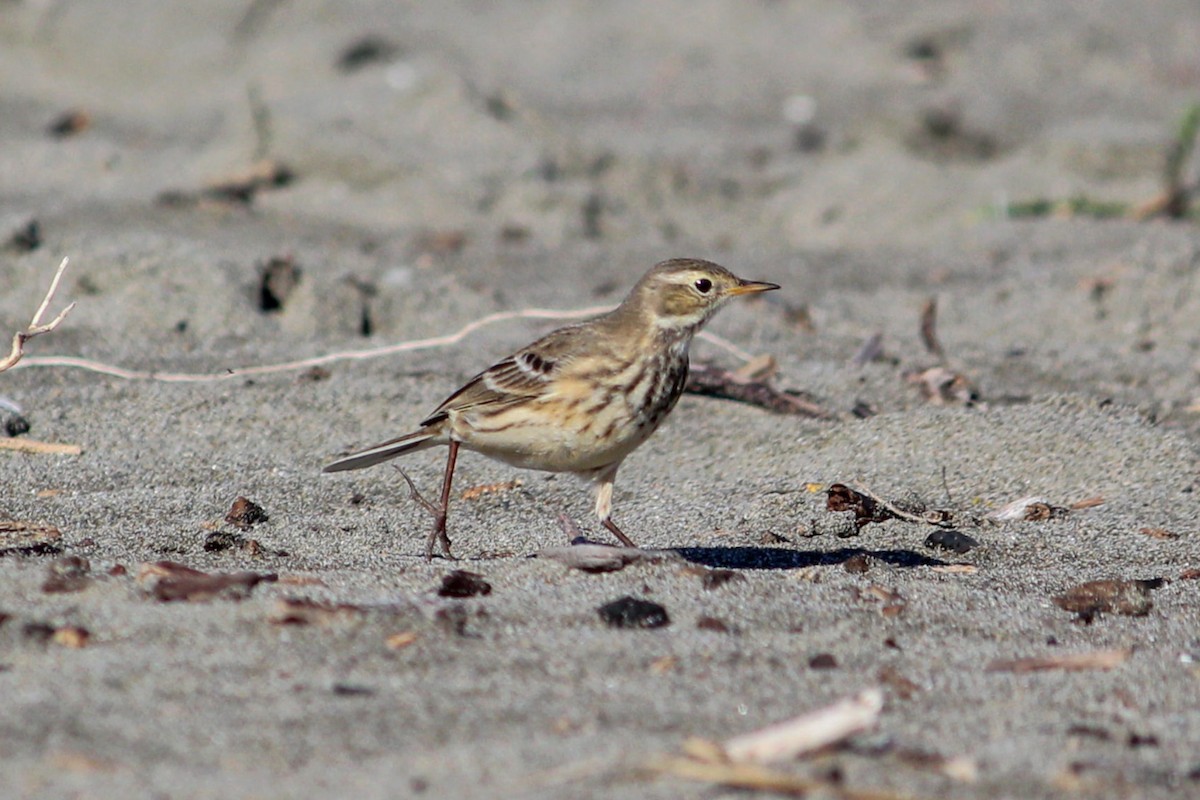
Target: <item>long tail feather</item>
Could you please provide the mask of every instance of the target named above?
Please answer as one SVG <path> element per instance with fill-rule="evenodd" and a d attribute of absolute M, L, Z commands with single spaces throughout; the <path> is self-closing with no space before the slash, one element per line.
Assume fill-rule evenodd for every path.
<path fill-rule="evenodd" d="M 324 467 L 322 471 L 328 473 L 366 468 L 407 453 L 427 448 L 440 443 L 437 439 L 438 431 L 420 430 L 379 444 L 340 459 Z"/>

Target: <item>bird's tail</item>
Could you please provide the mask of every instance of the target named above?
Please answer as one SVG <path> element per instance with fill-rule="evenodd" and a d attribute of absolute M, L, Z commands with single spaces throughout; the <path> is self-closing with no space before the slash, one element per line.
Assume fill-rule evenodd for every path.
<path fill-rule="evenodd" d="M 328 473 L 366 468 L 410 452 L 414 452 L 438 444 L 438 431 L 434 430 L 422 429 L 351 454 L 325 466 L 322 471 Z"/>

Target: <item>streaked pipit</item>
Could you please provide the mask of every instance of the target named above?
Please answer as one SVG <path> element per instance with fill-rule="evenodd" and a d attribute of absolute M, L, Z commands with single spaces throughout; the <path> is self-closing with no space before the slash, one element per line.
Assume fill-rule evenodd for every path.
<path fill-rule="evenodd" d="M 580 475 L 597 482 L 595 511 L 602 524 L 627 547 L 636 546 L 611 519 L 613 484 L 621 462 L 653 433 L 678 400 L 687 381 L 689 346 L 695 333 L 732 297 L 780 288 L 775 284 L 741 279 L 717 264 L 697 259 L 673 259 L 661 262 L 647 272 L 617 309 L 590 320 L 558 329 L 476 375 L 428 416 L 417 430 L 347 456 L 324 467 L 325 473 L 364 468 L 401 455 L 442 444 L 449 447 L 439 506 L 434 506 L 435 523 L 426 545 L 426 558 L 431 559 L 435 540 L 451 558 L 446 523 L 452 478 L 460 446 L 518 467 Z"/>

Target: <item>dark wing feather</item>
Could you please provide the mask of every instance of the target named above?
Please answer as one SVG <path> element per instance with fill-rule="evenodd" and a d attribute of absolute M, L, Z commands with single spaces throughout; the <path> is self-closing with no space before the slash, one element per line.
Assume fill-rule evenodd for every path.
<path fill-rule="evenodd" d="M 423 426 L 434 424 L 445 418 L 451 410 L 458 411 L 485 406 L 499 406 L 523 401 L 543 394 L 568 362 L 561 355 L 569 349 L 569 343 L 577 337 L 577 326 L 557 330 L 479 373 L 448 398 L 422 422 Z"/>

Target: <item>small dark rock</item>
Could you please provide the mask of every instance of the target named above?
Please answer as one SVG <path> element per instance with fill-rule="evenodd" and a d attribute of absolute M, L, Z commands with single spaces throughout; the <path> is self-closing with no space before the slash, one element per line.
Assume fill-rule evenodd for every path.
<path fill-rule="evenodd" d="M 20 436 L 29 432 L 31 428 L 29 421 L 22 415 L 14 413 L 6 413 L 2 416 L 4 433 L 9 437 L 13 437 Z"/>
<path fill-rule="evenodd" d="M 946 550 L 958 554 L 965 554 L 979 545 L 978 541 L 969 535 L 953 529 L 938 529 L 931 533 L 924 542 L 924 546 L 928 548 Z"/>
<path fill-rule="evenodd" d="M 664 607 L 656 603 L 628 596 L 626 596 L 602 606 L 597 610 L 600 616 L 610 627 L 623 628 L 656 628 L 670 625 L 669 615 Z"/>
<path fill-rule="evenodd" d="M 91 116 L 87 111 L 79 109 L 74 109 L 61 113 L 47 128 L 47 133 L 54 138 L 67 138 L 81 133 L 91 126 Z"/>
<path fill-rule="evenodd" d="M 22 634 L 27 638 L 37 642 L 44 643 L 49 641 L 54 635 L 56 629 L 53 626 L 43 622 L 29 622 L 24 625 L 22 629 Z"/>
<path fill-rule="evenodd" d="M 10 237 L 8 243 L 10 249 L 19 252 L 30 252 L 39 248 L 43 242 L 39 222 L 35 219 L 31 219 L 15 231 Z"/>
<path fill-rule="evenodd" d="M 343 50 L 337 59 L 336 66 L 341 72 L 352 73 L 374 64 L 386 63 L 395 60 L 401 53 L 399 46 L 391 41 L 376 35 L 369 34 L 355 41 Z"/>
<path fill-rule="evenodd" d="M 255 525 L 269 520 L 269 516 L 262 507 L 243 496 L 239 496 L 234 502 L 226 516 L 224 521 L 244 531 Z"/>
<path fill-rule="evenodd" d="M 442 597 L 464 598 L 489 595 L 492 590 L 492 586 L 484 580 L 482 575 L 462 570 L 455 570 L 443 577 L 442 583 L 437 593 Z"/>
<path fill-rule="evenodd" d="M 268 313 L 281 311 L 301 279 L 302 272 L 293 258 L 286 256 L 281 257 L 273 257 L 259 266 L 258 309 Z"/>
<path fill-rule="evenodd" d="M 246 541 L 244 537 L 236 533 L 221 531 L 217 531 L 207 535 L 202 548 L 207 552 L 222 552 L 236 547 L 240 547 L 244 545 Z"/>
<path fill-rule="evenodd" d="M 809 667 L 812 669 L 820 669 L 825 670 L 838 668 L 838 664 L 836 659 L 832 654 L 826 653 L 822 653 L 814 656 L 809 660 Z"/>
<path fill-rule="evenodd" d="M 358 696 L 369 696 L 375 694 L 375 689 L 366 686 L 344 683 L 335 683 L 332 687 L 332 691 L 335 696 L 345 697 Z"/>

